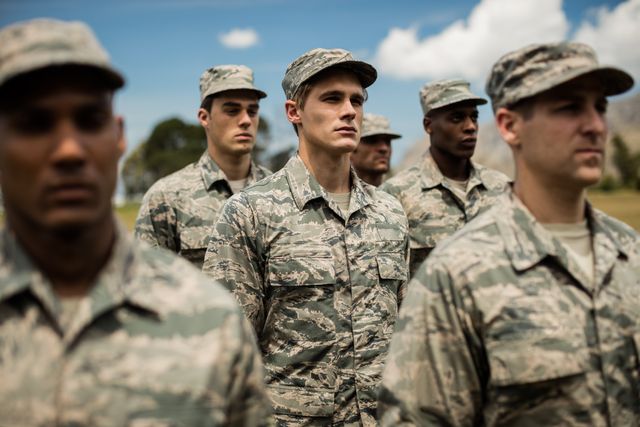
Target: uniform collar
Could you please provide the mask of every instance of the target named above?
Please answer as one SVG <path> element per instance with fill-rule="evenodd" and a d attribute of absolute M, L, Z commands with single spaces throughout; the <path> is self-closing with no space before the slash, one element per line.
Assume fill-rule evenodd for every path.
<path fill-rule="evenodd" d="M 429 151 L 428 150 L 424 157 L 421 167 L 421 185 L 423 190 L 425 191 L 444 184 L 445 178 Z M 481 185 L 489 189 L 493 189 L 500 187 L 495 185 L 485 176 L 486 172 L 486 168 L 476 164 L 472 161 L 470 161 L 471 170 L 467 187 L 468 191 L 476 187 Z"/>
<path fill-rule="evenodd" d="M 206 149 L 201 156 L 197 164 L 200 170 L 203 181 L 207 190 L 210 190 L 214 184 L 221 181 L 228 182 L 228 180 L 225 174 L 210 156 Z M 260 168 L 252 161 L 250 165 L 250 169 L 247 184 L 248 185 L 262 179 L 263 176 L 260 175 Z"/>
<path fill-rule="evenodd" d="M 132 296 L 134 284 L 131 280 L 135 266 L 135 255 L 130 238 L 124 227 L 118 223 L 115 242 L 110 256 L 105 265 L 98 275 L 87 297 L 90 301 L 88 310 L 83 310 L 76 316 L 69 330 L 65 332 L 65 340 L 70 340 L 96 318 L 116 307 L 125 303 L 129 303 L 147 311 L 158 314 L 157 309 L 138 298 Z M 57 319 L 60 308 L 59 298 L 55 294 L 49 281 L 38 269 L 12 233 L 5 228 L 0 235 L 1 254 L 0 265 L 0 302 L 10 298 L 22 292 L 29 292 L 49 314 L 52 318 Z"/>
<path fill-rule="evenodd" d="M 321 198 L 331 205 L 333 203 L 330 199 L 325 189 L 320 185 L 312 174 L 308 170 L 298 154 L 290 159 L 284 168 L 286 176 L 290 186 L 294 201 L 299 210 L 302 210 L 310 201 Z M 372 187 L 364 183 L 351 167 L 350 171 L 351 179 L 351 196 L 350 207 L 348 215 L 372 203 Z"/>
<path fill-rule="evenodd" d="M 547 257 L 552 257 L 587 288 L 591 287 L 587 282 L 582 271 L 570 258 L 564 246 L 547 230 L 540 224 L 526 207 L 510 189 L 502 200 L 501 210 L 493 213 L 505 245 L 505 249 L 512 265 L 515 270 L 524 271 L 540 263 Z M 602 221 L 599 214 L 594 211 L 590 204 L 586 203 L 585 212 L 592 235 L 594 252 L 594 258 L 596 262 L 596 286 L 603 281 L 606 274 L 611 268 L 619 256 L 628 257 L 623 244 Z"/>

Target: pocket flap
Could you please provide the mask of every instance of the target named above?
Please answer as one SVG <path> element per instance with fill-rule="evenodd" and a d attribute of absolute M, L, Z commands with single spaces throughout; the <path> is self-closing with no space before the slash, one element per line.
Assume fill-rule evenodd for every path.
<path fill-rule="evenodd" d="M 268 385 L 267 388 L 271 400 L 274 413 L 279 414 L 294 415 L 308 417 L 332 417 L 334 410 L 334 391 L 329 389 L 323 389 L 278 385 Z"/>
<path fill-rule="evenodd" d="M 519 385 L 545 381 L 578 375 L 584 373 L 587 369 L 587 357 L 583 352 L 560 349 L 545 348 L 537 349 L 533 346 L 526 346 L 524 342 L 517 346 L 507 345 L 500 349 L 494 349 L 489 356 L 492 383 L 498 386 Z"/>
<path fill-rule="evenodd" d="M 406 262 L 402 253 L 385 253 L 376 255 L 376 261 L 380 278 L 385 279 L 406 280 L 408 279 L 408 275 Z"/>
<path fill-rule="evenodd" d="M 335 267 L 331 255 L 313 256 L 295 256 L 271 258 L 268 263 L 268 277 L 271 286 L 310 286 L 334 284 L 336 280 L 335 277 Z"/>

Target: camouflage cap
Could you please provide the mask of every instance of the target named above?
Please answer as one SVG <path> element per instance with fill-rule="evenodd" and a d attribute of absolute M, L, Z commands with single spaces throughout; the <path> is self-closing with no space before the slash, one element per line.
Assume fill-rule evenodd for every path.
<path fill-rule="evenodd" d="M 355 60 L 349 51 L 341 49 L 331 49 L 315 48 L 303 54 L 292 62 L 287 68 L 282 83 L 283 88 L 287 99 L 293 99 L 297 91 L 302 84 L 310 78 L 320 72 L 331 67 L 340 67 L 354 72 L 358 77 L 364 89 L 374 83 L 377 78 L 377 70 L 371 65 L 362 61 Z"/>
<path fill-rule="evenodd" d="M 504 55 L 494 64 L 486 84 L 486 92 L 490 96 L 494 111 L 500 107 L 512 105 L 521 100 L 538 94 L 580 76 L 588 74 L 595 74 L 600 78 L 604 86 L 606 95 L 613 95 L 625 92 L 633 86 L 633 78 L 627 73 L 620 69 L 608 66 L 600 66 L 594 51 L 590 46 L 581 43 L 569 42 L 548 44 L 536 44 L 530 45 Z"/>
<path fill-rule="evenodd" d="M 396 139 L 401 137 L 401 135 L 391 131 L 390 126 L 389 120 L 383 116 L 370 113 L 366 113 L 363 117 L 361 138 L 377 135 L 386 135 L 391 137 L 391 139 Z"/>
<path fill-rule="evenodd" d="M 100 71 L 111 88 L 116 89 L 124 86 L 124 77 L 111 66 L 108 54 L 101 45 L 90 28 L 82 22 L 69 22 L 50 19 L 35 19 L 10 25 L 0 31 L 0 86 L 4 85 L 14 77 L 52 66 L 80 65 L 93 68 Z"/>
<path fill-rule="evenodd" d="M 253 72 L 249 67 L 242 65 L 218 65 L 204 71 L 201 76 L 199 85 L 200 89 L 200 97 L 202 102 L 207 96 L 229 90 L 245 89 L 253 91 L 257 93 L 259 98 L 263 98 L 268 95 L 254 86 L 254 81 Z"/>
<path fill-rule="evenodd" d="M 419 93 L 423 114 L 426 115 L 432 110 L 444 107 L 453 104 L 465 101 L 472 101 L 477 105 L 487 104 L 487 100 L 474 94 L 470 91 L 470 83 L 461 79 L 446 79 L 432 82 L 424 85 Z"/>

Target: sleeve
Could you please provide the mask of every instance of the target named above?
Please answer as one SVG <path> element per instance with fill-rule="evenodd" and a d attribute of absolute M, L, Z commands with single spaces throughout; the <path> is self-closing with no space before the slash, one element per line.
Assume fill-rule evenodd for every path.
<path fill-rule="evenodd" d="M 180 250 L 177 237 L 177 222 L 175 212 L 171 205 L 167 200 L 164 192 L 156 190 L 152 187 L 144 196 L 135 224 L 134 233 L 135 237 L 148 243 L 153 246 L 159 246 L 170 250 L 177 253 Z"/>
<path fill-rule="evenodd" d="M 258 252 L 258 231 L 253 211 L 244 197 L 244 193 L 239 193 L 228 200 L 223 206 L 217 221 L 214 226 L 204 260 L 203 272 L 217 280 L 233 293 L 240 304 L 245 314 L 259 335 L 265 321 L 264 298 L 264 264 Z"/>
<path fill-rule="evenodd" d="M 416 276 L 409 284 L 408 294 L 400 312 L 383 375 L 378 405 L 378 416 L 382 426 L 467 426 L 482 425 L 481 361 L 482 347 L 480 335 L 474 332 L 471 315 L 464 309 L 461 295 L 454 290 L 451 278 L 445 269 L 434 264 L 430 260 L 421 267 Z"/>
<path fill-rule="evenodd" d="M 226 419 L 222 424 L 226 426 L 267 426 L 272 422 L 271 415 L 271 404 L 264 383 L 264 373 L 260 353 L 256 343 L 255 335 L 244 316 L 239 314 L 234 321 L 235 326 L 225 342 L 236 342 L 237 354 L 232 358 L 230 369 L 225 372 L 220 372 L 221 375 L 230 375 L 230 384 L 223 397 L 229 402 L 226 414 Z"/>
<path fill-rule="evenodd" d="M 398 307 L 400 307 L 407 293 L 408 286 L 410 275 L 409 277 L 410 255 L 410 244 L 408 232 L 405 233 L 404 254 L 407 276 L 405 280 L 399 286 L 397 295 Z M 408 223 L 407 225 L 407 231 L 408 229 Z"/>

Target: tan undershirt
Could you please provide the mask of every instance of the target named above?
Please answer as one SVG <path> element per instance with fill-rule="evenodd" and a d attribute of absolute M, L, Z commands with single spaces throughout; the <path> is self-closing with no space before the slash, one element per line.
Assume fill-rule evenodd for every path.
<path fill-rule="evenodd" d="M 468 180 L 461 181 L 448 178 L 444 177 L 445 181 L 453 192 L 461 201 L 466 202 L 466 191 L 468 183 Z"/>
<path fill-rule="evenodd" d="M 328 193 L 329 197 L 337 204 L 344 216 L 348 211 L 350 202 L 350 198 L 351 192 L 345 193 Z"/>
<path fill-rule="evenodd" d="M 59 319 L 60 320 L 60 324 L 65 331 L 68 330 L 77 314 L 79 310 L 81 305 L 85 298 L 83 295 L 78 297 L 59 297 L 59 300 L 61 311 Z"/>
<path fill-rule="evenodd" d="M 594 260 L 591 235 L 586 219 L 580 223 L 570 224 L 563 223 L 557 224 L 542 224 L 543 227 L 549 231 L 552 235 L 563 243 L 568 252 L 590 279 L 593 282 L 595 274 L 594 267 Z"/>
<path fill-rule="evenodd" d="M 233 194 L 235 194 L 239 192 L 246 187 L 248 179 L 248 177 L 246 177 L 246 178 L 238 180 L 227 180 L 228 183 L 231 189 Z"/>

